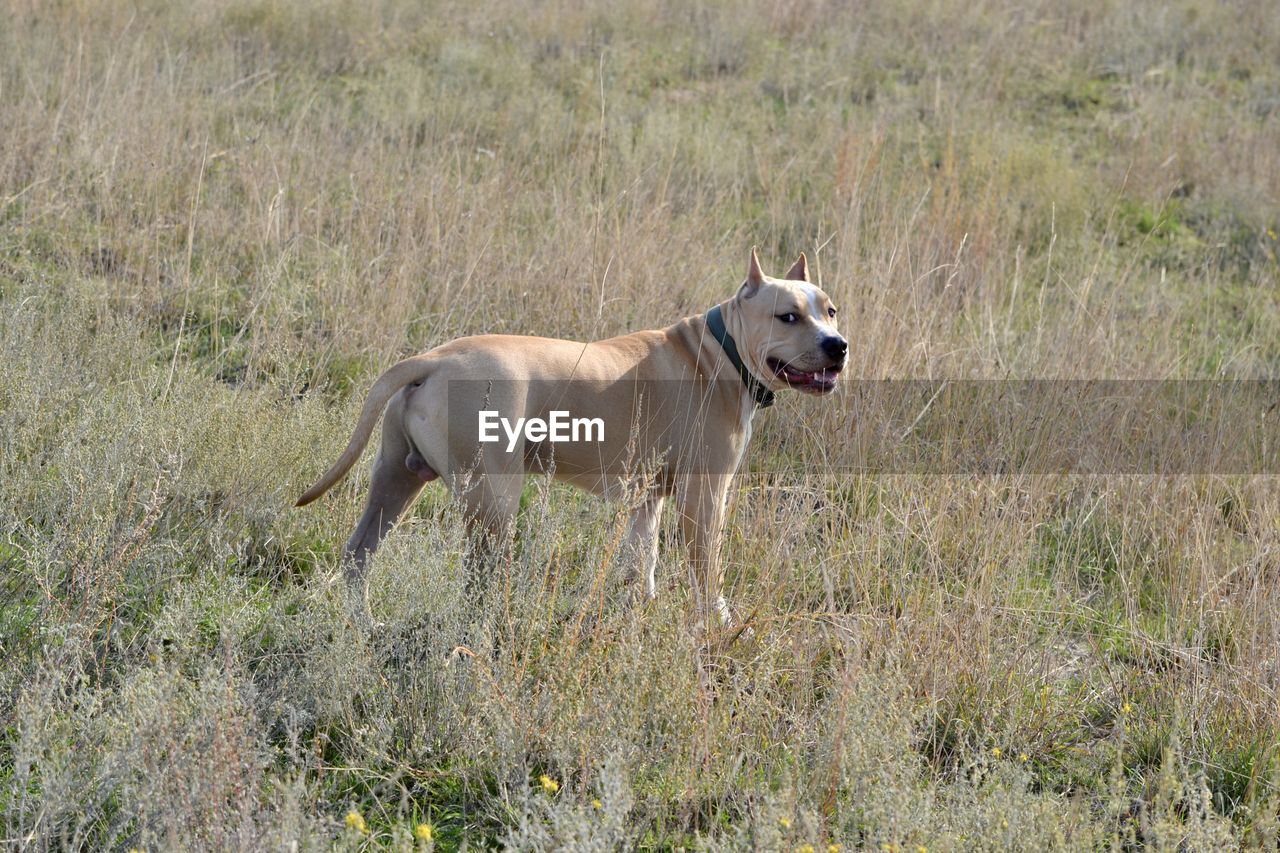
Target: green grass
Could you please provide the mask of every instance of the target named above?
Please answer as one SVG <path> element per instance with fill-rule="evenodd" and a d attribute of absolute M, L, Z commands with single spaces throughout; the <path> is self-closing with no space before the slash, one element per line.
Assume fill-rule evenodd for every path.
<path fill-rule="evenodd" d="M 202 0 L 193 4 L 67 3 L 11 8 L 0 23 L 0 819 L 0 839 L 20 849 L 419 849 L 415 827 L 429 823 L 436 848 L 584 849 L 1213 849 L 1278 845 L 1275 547 L 1280 498 L 1272 476 L 1042 474 L 1029 444 L 1004 473 L 931 475 L 865 470 L 884 445 L 946 465 L 966 446 L 954 423 L 925 420 L 911 442 L 875 430 L 916 414 L 871 394 L 784 400 L 758 418 L 723 548 L 733 603 L 755 632 L 718 657 L 698 649 L 672 520 L 664 523 L 659 600 L 634 607 L 611 557 L 625 517 L 565 487 L 528 484 L 516 554 L 479 601 L 463 591 L 461 518 L 434 486 L 373 562 L 371 601 L 384 628 L 367 636 L 347 620 L 336 559 L 364 499 L 365 465 L 314 508 L 291 503 L 345 442 L 367 385 L 393 359 L 472 332 L 515 332 L 588 339 L 663 325 L 721 300 L 740 280 L 752 244 L 775 272 L 805 249 L 854 346 L 850 374 L 862 378 L 1259 378 L 1280 369 L 1280 76 L 1273 58 L 1280 22 L 1267 3 L 1117 3 L 1087 11 L 903 0 L 854 10 L 820 0 L 685 7 L 656 2 L 462 6 Z"/>

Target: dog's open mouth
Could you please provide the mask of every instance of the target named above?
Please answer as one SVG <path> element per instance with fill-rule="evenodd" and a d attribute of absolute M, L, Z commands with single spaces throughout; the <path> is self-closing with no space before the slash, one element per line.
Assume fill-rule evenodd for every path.
<path fill-rule="evenodd" d="M 782 379 L 791 387 L 804 392 L 816 394 L 824 394 L 829 393 L 835 389 L 841 367 L 830 367 L 815 371 L 807 371 L 801 370 L 792 365 L 786 364 L 777 359 L 769 358 L 768 365 L 778 378 Z"/>

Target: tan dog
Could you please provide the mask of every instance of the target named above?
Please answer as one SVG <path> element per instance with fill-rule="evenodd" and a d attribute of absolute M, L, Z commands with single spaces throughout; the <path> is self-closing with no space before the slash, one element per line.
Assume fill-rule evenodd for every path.
<path fill-rule="evenodd" d="M 773 391 L 789 387 L 818 395 L 830 393 L 846 360 L 847 342 L 836 331 L 836 311 L 827 295 L 810 282 L 803 253 L 782 280 L 764 276 L 753 248 L 747 278 L 733 297 L 702 315 L 683 319 L 666 329 L 639 332 L 590 343 L 522 336 L 486 335 L 459 339 L 393 365 L 373 384 L 350 442 L 335 464 L 296 503 L 310 504 L 338 481 L 358 459 L 385 408 L 382 445 L 373 470 L 367 506 L 345 548 L 347 580 L 362 612 L 368 615 L 365 562 L 426 483 L 441 476 L 464 509 L 473 533 L 501 543 L 511 534 L 527 473 L 545 472 L 606 498 L 629 498 L 636 503 L 626 543 L 644 572 L 646 593 L 654 596 L 658 525 L 665 499 L 673 498 L 679 516 L 697 608 L 729 620 L 717 551 L 730 484 L 748 445 L 755 409 L 772 404 Z M 557 416 L 593 421 L 601 434 L 555 435 Z M 512 431 L 519 418 L 535 427 Z"/>

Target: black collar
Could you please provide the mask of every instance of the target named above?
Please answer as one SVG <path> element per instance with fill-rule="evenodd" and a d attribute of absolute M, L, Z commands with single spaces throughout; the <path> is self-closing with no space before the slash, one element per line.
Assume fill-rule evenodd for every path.
<path fill-rule="evenodd" d="M 718 305 L 706 313 L 707 328 L 720 344 L 752 396 L 758 408 L 768 408 L 774 404 L 775 394 L 747 369 L 739 353 L 734 340 L 728 333 L 724 323 L 720 307 Z"/>

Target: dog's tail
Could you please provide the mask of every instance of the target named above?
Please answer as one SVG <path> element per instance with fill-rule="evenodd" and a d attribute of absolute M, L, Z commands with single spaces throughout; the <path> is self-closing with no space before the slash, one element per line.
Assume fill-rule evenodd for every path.
<path fill-rule="evenodd" d="M 298 499 L 295 506 L 302 507 L 316 500 L 341 479 L 359 458 L 387 404 L 393 395 L 403 387 L 424 380 L 432 369 L 433 361 L 428 354 L 402 360 L 388 369 L 375 381 L 364 403 L 356 428 L 344 451 L 323 476 Z"/>

